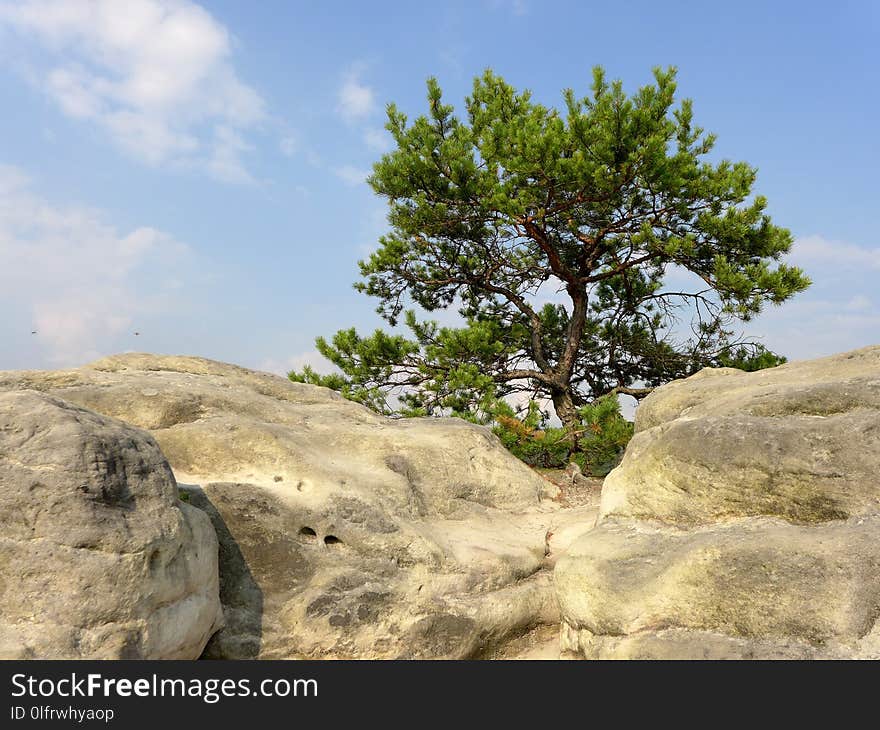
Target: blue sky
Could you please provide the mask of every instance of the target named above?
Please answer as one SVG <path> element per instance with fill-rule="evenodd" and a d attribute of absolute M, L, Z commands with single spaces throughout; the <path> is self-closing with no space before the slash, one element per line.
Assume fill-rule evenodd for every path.
<path fill-rule="evenodd" d="M 0 369 L 70 366 L 110 353 L 133 350 L 200 355 L 278 372 L 318 361 L 313 337 L 353 325 L 368 331 L 380 324 L 373 301 L 353 291 L 357 264 L 384 230 L 384 206 L 362 179 L 389 142 L 382 129 L 385 103 L 393 100 L 413 117 L 424 109 L 424 79 L 436 74 L 448 99 L 460 106 L 474 76 L 489 66 L 546 104 L 557 105 L 564 87 L 585 93 L 596 63 L 632 90 L 649 81 L 652 65 L 677 65 L 680 95 L 694 98 L 696 122 L 718 135 L 717 156 L 746 160 L 760 169 L 755 191 L 767 196 L 775 223 L 789 227 L 798 239 L 791 256 L 816 282 L 811 290 L 748 325 L 770 348 L 798 359 L 880 342 L 880 236 L 876 233 L 880 64 L 880 7 L 879 3 L 695 2 L 565 3 L 518 0 L 436 3 L 325 3 L 147 0 L 0 0 L 0 342 Z"/>

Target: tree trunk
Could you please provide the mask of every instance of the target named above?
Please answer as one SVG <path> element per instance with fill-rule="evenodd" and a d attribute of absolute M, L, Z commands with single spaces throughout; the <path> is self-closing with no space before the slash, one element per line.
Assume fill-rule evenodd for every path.
<path fill-rule="evenodd" d="M 577 411 L 571 396 L 570 390 L 553 390 L 551 396 L 554 408 L 564 427 L 571 430 L 576 430 L 578 423 Z"/>

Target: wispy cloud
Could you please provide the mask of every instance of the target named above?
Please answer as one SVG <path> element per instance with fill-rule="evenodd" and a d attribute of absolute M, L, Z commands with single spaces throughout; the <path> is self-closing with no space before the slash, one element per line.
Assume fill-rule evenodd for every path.
<path fill-rule="evenodd" d="M 363 139 L 368 148 L 376 152 L 383 153 L 390 151 L 393 147 L 394 141 L 390 134 L 384 128 L 369 128 L 364 131 Z"/>
<path fill-rule="evenodd" d="M 866 298 L 857 302 L 858 307 L 854 309 L 851 300 L 832 298 L 816 298 L 806 294 L 779 307 L 769 309 L 749 327 L 750 333 L 758 336 L 770 348 L 793 359 L 805 359 L 828 355 L 880 343 L 880 307 Z"/>
<path fill-rule="evenodd" d="M 341 371 L 316 350 L 312 350 L 284 358 L 270 358 L 263 361 L 258 365 L 256 369 L 286 377 L 291 370 L 302 371 L 303 367 L 307 365 L 311 367 L 320 374 L 328 374 Z"/>
<path fill-rule="evenodd" d="M 864 295 L 858 295 L 851 298 L 845 305 L 845 309 L 848 311 L 865 311 L 870 310 L 874 307 L 872 300 Z"/>
<path fill-rule="evenodd" d="M 18 311 L 30 321 L 7 317 L 0 324 L 0 333 L 9 338 L 33 329 L 48 361 L 57 365 L 77 365 L 118 348 L 117 337 L 136 327 L 140 318 L 164 311 L 182 287 L 182 266 L 192 254 L 188 247 L 165 233 L 149 226 L 122 233 L 107 222 L 102 214 L 83 207 L 57 206 L 33 193 L 29 179 L 20 169 L 0 165 L 0 284 L 0 306 L 5 312 Z"/>
<path fill-rule="evenodd" d="M 283 136 L 279 142 L 279 151 L 286 157 L 292 157 L 300 150 L 300 141 L 297 135 L 292 133 Z"/>
<path fill-rule="evenodd" d="M 232 183 L 254 183 L 255 179 L 242 163 L 242 158 L 245 153 L 253 149 L 253 145 L 246 141 L 242 134 L 234 128 L 226 126 L 217 126 L 214 131 L 214 136 L 208 168 L 214 177 L 219 180 Z"/>
<path fill-rule="evenodd" d="M 818 235 L 797 238 L 792 248 L 790 259 L 799 265 L 806 267 L 831 265 L 835 268 L 860 269 L 880 269 L 880 247 L 870 248 L 839 241 L 831 240 Z"/>
<path fill-rule="evenodd" d="M 523 16 L 527 14 L 529 9 L 526 0 L 489 0 L 489 4 L 493 9 L 506 11 L 516 16 Z"/>
<path fill-rule="evenodd" d="M 761 336 L 769 348 L 795 359 L 810 358 L 858 348 L 871 344 L 880 344 L 880 300 L 877 296 L 876 278 L 880 263 L 880 249 L 862 246 L 817 235 L 797 238 L 788 257 L 790 262 L 802 267 L 814 282 L 810 289 L 778 307 L 769 307 L 747 328 L 751 333 Z"/>
<path fill-rule="evenodd" d="M 385 153 L 393 148 L 393 140 L 388 132 L 376 124 L 373 118 L 378 110 L 376 102 L 376 94 L 373 88 L 362 81 L 365 65 L 359 62 L 354 64 L 344 75 L 342 84 L 338 90 L 336 110 L 346 125 L 359 134 L 365 147 L 374 153 Z M 345 164 L 331 169 L 332 173 L 349 185 L 356 185 L 364 182 L 370 172 L 356 165 Z"/>
<path fill-rule="evenodd" d="M 361 121 L 371 115 L 375 110 L 376 106 L 374 89 L 362 82 L 361 77 L 363 72 L 362 65 L 357 64 L 345 74 L 337 96 L 337 110 L 346 122 L 352 122 Z"/>
<path fill-rule="evenodd" d="M 243 138 L 267 118 L 265 103 L 258 92 L 239 79 L 231 62 L 232 39 L 228 30 L 200 5 L 182 0 L 23 0 L 0 6 L 0 24 L 11 28 L 30 42 L 28 58 L 40 86 L 67 116 L 96 124 L 127 154 L 153 166 L 175 163 L 207 170 L 219 179 L 235 182 L 252 181 L 242 158 L 251 146 Z"/>
<path fill-rule="evenodd" d="M 349 185 L 357 185 L 363 183 L 370 174 L 369 170 L 360 169 L 350 165 L 346 165 L 332 169 L 333 173 L 344 182 Z"/>

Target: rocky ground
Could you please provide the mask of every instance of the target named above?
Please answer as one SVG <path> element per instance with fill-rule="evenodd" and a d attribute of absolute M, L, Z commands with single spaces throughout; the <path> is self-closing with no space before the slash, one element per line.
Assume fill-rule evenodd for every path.
<path fill-rule="evenodd" d="M 606 478 L 602 492 L 598 524 L 571 544 L 554 572 L 563 623 L 562 648 L 593 658 L 780 658 L 880 657 L 880 387 L 880 346 L 751 373 L 730 369 L 709 369 L 659 388 L 642 403 L 636 417 L 636 432 L 619 467 Z"/>
<path fill-rule="evenodd" d="M 206 658 L 681 658 L 880 657 L 880 346 L 754 373 L 712 369 L 655 390 L 638 409 L 635 433 L 621 464 L 602 483 L 571 470 L 537 472 L 512 457 L 489 430 L 454 419 L 386 419 L 325 389 L 198 358 L 127 354 L 72 370 L 0 372 L 0 657 Z"/>
<path fill-rule="evenodd" d="M 560 625 L 555 623 L 536 626 L 528 631 L 493 649 L 481 658 L 495 660 L 555 660 L 575 657 L 569 652 L 562 652 L 560 644 Z M 583 477 L 575 467 L 566 469 L 539 469 L 534 470 L 560 490 L 554 499 L 566 510 L 572 509 L 592 520 L 598 513 L 603 478 Z M 551 570 L 574 537 L 586 531 L 584 526 L 590 522 L 577 520 L 548 536 L 547 570 Z"/>
<path fill-rule="evenodd" d="M 126 447 L 129 432 L 137 435 L 177 479 L 181 501 L 169 506 L 174 512 L 208 514 L 219 542 L 219 596 L 223 610 L 223 626 L 204 647 L 204 656 L 223 658 L 353 657 L 462 658 L 483 656 L 537 626 L 558 626 L 559 618 L 552 578 L 553 564 L 568 544 L 594 522 L 597 511 L 596 484 L 573 473 L 546 479 L 511 456 L 489 430 L 454 419 L 386 419 L 325 389 L 197 358 L 124 355 L 68 371 L 0 373 L 0 392 L 53 400 L 114 425 L 117 431 L 102 437 L 101 473 L 125 474 L 134 489 L 144 472 Z M 31 463 L 4 482 L 4 489 L 18 499 L 39 481 L 40 463 Z M 76 615 L 80 562 L 73 559 L 67 569 L 74 577 L 60 597 L 71 613 L 65 620 L 75 626 L 92 620 Z M 9 592 L 8 631 L 15 635 L 28 620 Z M 129 642 L 131 655 L 156 656 L 145 629 Z M 29 428 L 10 412 L 7 425 L 24 445 L 32 442 Z M 191 632 L 213 632 L 213 618 L 193 614 Z M 71 471 L 55 489 L 70 490 L 79 477 Z M 142 593 L 150 591 L 152 568 L 144 564 Z M 75 655 L 93 656 L 89 645 L 67 649 Z M 50 433 L 58 432 L 52 413 L 44 415 Z M 113 587 L 122 578 L 111 571 L 104 578 Z M 83 420 L 82 439 L 94 439 Z"/>
<path fill-rule="evenodd" d="M 554 498 L 563 508 L 573 508 L 587 506 L 598 506 L 604 479 L 582 475 L 575 464 L 566 469 L 557 469 L 535 468 L 536 473 L 556 486 L 560 492 Z"/>

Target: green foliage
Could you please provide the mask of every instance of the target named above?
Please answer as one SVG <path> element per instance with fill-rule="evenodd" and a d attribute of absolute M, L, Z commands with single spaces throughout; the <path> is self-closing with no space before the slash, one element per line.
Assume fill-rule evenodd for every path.
<path fill-rule="evenodd" d="M 390 414 L 395 409 L 388 403 L 386 391 L 382 388 L 392 382 L 403 363 L 418 349 L 417 345 L 400 336 L 389 335 L 378 329 L 372 337 L 362 338 L 352 329 L 338 331 L 329 344 L 322 336 L 316 339 L 317 349 L 344 372 L 345 376 L 337 374 L 322 375 L 306 364 L 301 373 L 292 370 L 287 376 L 293 381 L 323 386 L 339 391 L 347 398 L 365 405 L 380 413 Z"/>
<path fill-rule="evenodd" d="M 580 434 L 577 439 L 577 450 L 571 457 L 577 462 L 585 474 L 589 473 L 598 476 L 604 476 L 618 464 L 626 446 L 633 434 L 633 424 L 622 417 L 620 410 L 620 404 L 616 396 L 606 396 L 578 409 L 579 425 Z"/>
<path fill-rule="evenodd" d="M 548 427 L 536 403 L 531 401 L 524 418 L 516 418 L 511 411 L 497 413 L 493 430 L 508 450 L 529 465 L 550 468 L 562 468 L 572 461 L 578 464 L 583 473 L 602 477 L 618 464 L 624 450 L 633 433 L 633 424 L 622 418 L 618 399 L 614 396 L 607 396 L 578 409 L 578 420 L 575 427 Z"/>
<path fill-rule="evenodd" d="M 390 231 L 360 268 L 362 279 L 354 287 L 378 300 L 378 312 L 394 327 L 403 319 L 407 335 L 377 332 L 362 338 L 353 328 L 317 342 L 319 351 L 339 368 L 340 375 L 321 376 L 308 369 L 290 378 L 330 386 L 380 412 L 407 415 L 455 414 L 479 422 L 492 422 L 498 400 L 516 394 L 549 399 L 568 430 L 579 429 L 579 409 L 608 393 L 633 391 L 637 396 L 660 384 L 727 361 L 760 368 L 778 360 L 758 344 L 735 337 L 739 321 L 748 321 L 768 304 L 778 305 L 810 285 L 802 271 L 781 261 L 792 245 L 791 232 L 770 222 L 766 198 L 752 193 L 757 171 L 745 162 L 708 161 L 715 138 L 694 124 L 691 100 L 676 101 L 675 69 L 654 69 L 654 82 L 629 95 L 597 67 L 587 96 L 565 90 L 561 109 L 545 108 L 489 70 L 475 80 L 461 117 L 444 101 L 437 80 L 428 80 L 427 113 L 411 121 L 394 105 L 388 106 L 388 127 L 396 147 L 375 164 L 369 181 L 374 191 L 387 200 Z M 416 308 L 427 312 L 455 307 L 464 321 L 461 327 L 443 327 L 416 317 Z M 682 289 L 668 284 L 669 272 L 687 270 L 700 285 Z"/>
<path fill-rule="evenodd" d="M 760 346 L 750 350 L 743 347 L 737 348 L 722 354 L 718 358 L 717 366 L 736 368 L 749 372 L 775 367 L 787 362 L 787 358 L 775 354 Z"/>
<path fill-rule="evenodd" d="M 456 416 L 482 423 L 489 422 L 501 392 L 492 376 L 487 374 L 505 354 L 505 340 L 509 337 L 495 321 L 471 321 L 466 328 L 442 328 L 431 322 L 419 323 L 412 312 L 407 312 L 406 324 L 412 335 L 412 340 L 400 335 L 391 336 L 378 329 L 371 337 L 360 337 L 354 329 L 339 331 L 329 344 L 323 337 L 315 340 L 319 351 L 345 374 L 320 375 L 307 365 L 302 372 L 291 371 L 287 376 L 293 381 L 325 386 L 339 391 L 346 397 L 387 415 L 421 416 L 443 414 Z M 398 391 L 396 402 L 389 399 L 389 392 Z"/>

